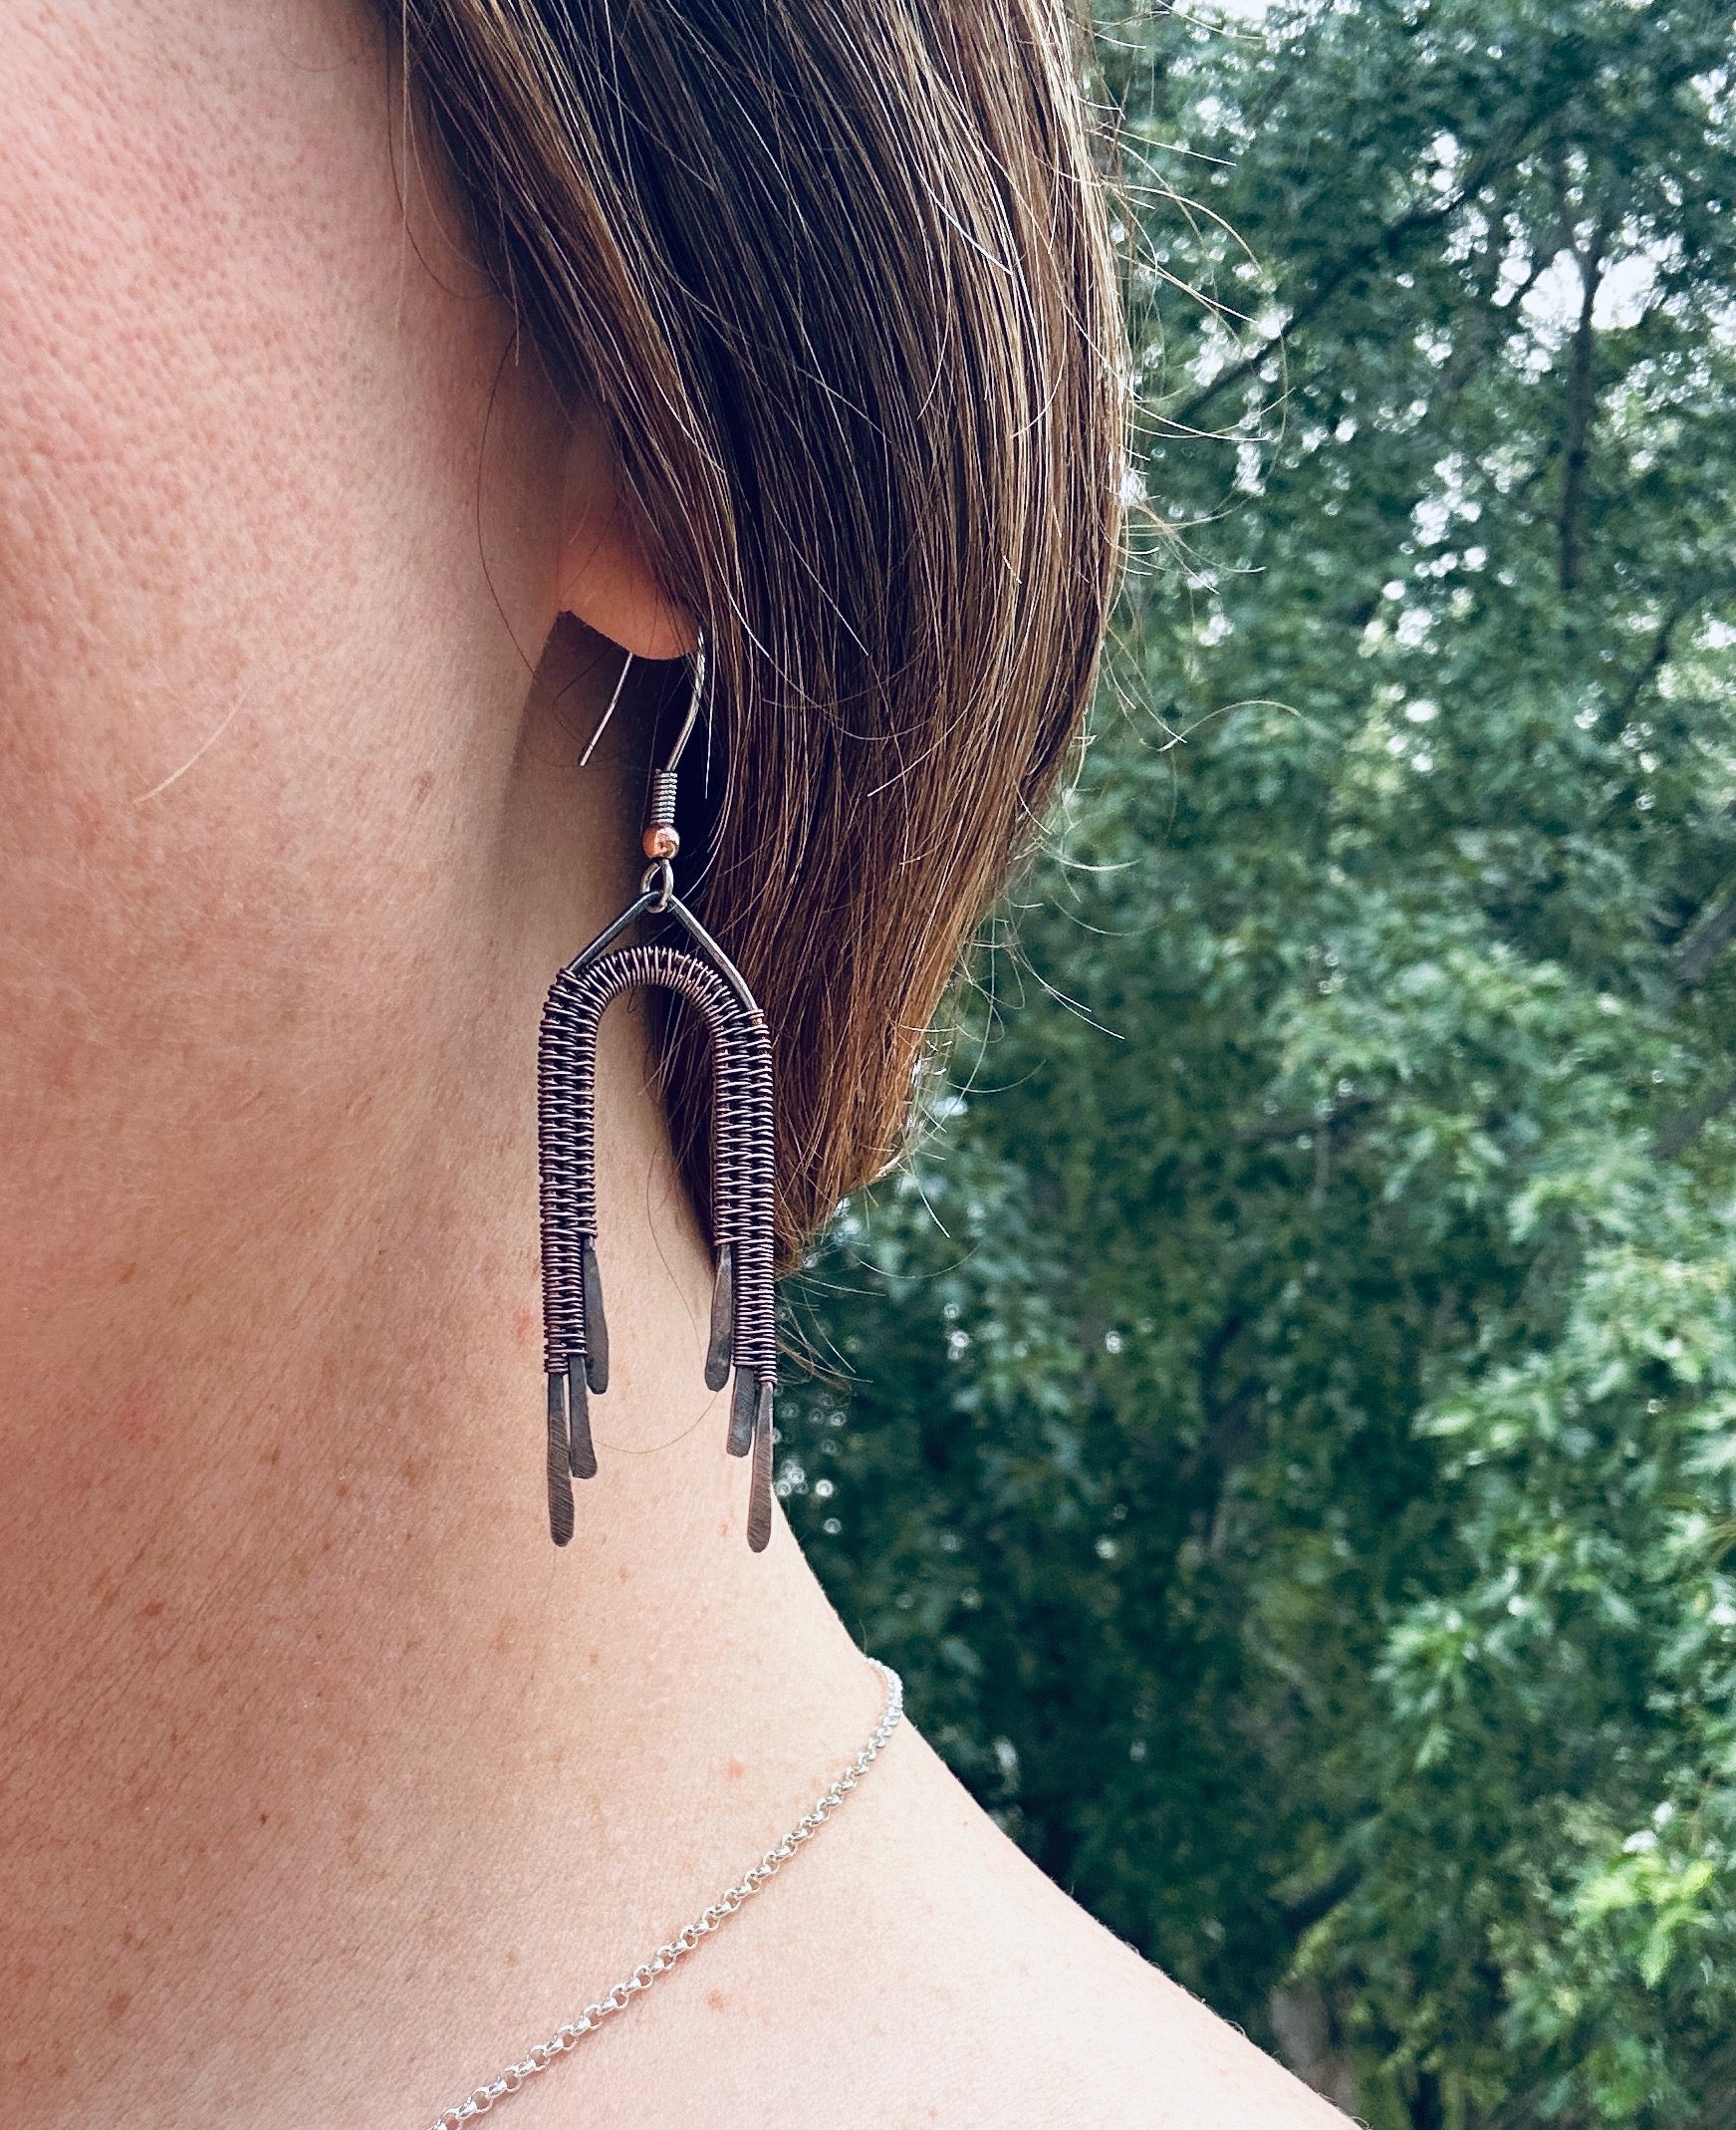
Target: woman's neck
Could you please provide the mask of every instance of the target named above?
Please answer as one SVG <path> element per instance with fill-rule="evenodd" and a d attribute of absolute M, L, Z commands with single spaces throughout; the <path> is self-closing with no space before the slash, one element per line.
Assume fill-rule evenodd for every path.
<path fill-rule="evenodd" d="M 231 1190 L 164 1209 L 159 1249 L 109 1268 L 110 1308 L 77 1307 L 12 1401 L 0 1615 L 11 1622 L 2 1717 L 8 2086 L 44 2125 L 116 2119 L 145 2054 L 162 2121 L 225 2120 L 219 2098 L 247 2093 L 250 2126 L 316 2120 L 398 2120 L 404 2095 L 485 2073 L 627 1969 L 779 1834 L 868 1733 L 879 1695 L 782 1524 L 762 1557 L 745 1546 L 747 1466 L 723 1454 L 727 1402 L 701 1383 L 709 1267 L 650 1094 L 643 1037 L 623 1005 L 606 1023 L 600 1128 L 603 1238 L 616 1382 L 593 1411 L 600 1474 L 578 1489 L 578 1535 L 558 1553 L 546 1531 L 535 1210 L 534 1054 L 540 996 L 556 966 L 613 913 L 614 863 L 575 876 L 574 850 L 623 844 L 624 771 L 583 787 L 547 709 L 533 716 L 503 791 L 491 865 L 441 905 L 414 1002 L 380 1018 L 381 1046 L 322 1058 L 322 1104 L 310 1129 L 304 1081 L 265 1058 L 205 1095 L 187 1173 L 229 1177 Z M 54 1311 L 54 1266 L 37 1264 L 41 1313 Z M 575 882 L 564 922 L 548 880 Z"/>

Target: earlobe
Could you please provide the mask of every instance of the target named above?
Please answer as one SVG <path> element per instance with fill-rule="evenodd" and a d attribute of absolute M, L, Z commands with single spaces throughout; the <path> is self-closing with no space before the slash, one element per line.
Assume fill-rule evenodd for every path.
<path fill-rule="evenodd" d="M 629 514 L 619 498 L 615 457 L 600 415 L 590 411 L 575 424 L 567 459 L 565 526 L 557 585 L 558 607 L 638 658 L 650 661 L 670 660 L 692 652 L 697 638 L 692 620 L 666 596 L 652 571 Z"/>

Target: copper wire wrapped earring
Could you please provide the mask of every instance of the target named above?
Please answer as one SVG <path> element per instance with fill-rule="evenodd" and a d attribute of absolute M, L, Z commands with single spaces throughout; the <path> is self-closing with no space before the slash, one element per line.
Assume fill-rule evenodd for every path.
<path fill-rule="evenodd" d="M 695 648 L 692 695 L 667 758 L 652 774 L 642 848 L 649 861 L 636 900 L 554 978 L 543 1012 L 538 1051 L 538 1123 L 550 1529 L 556 1546 L 568 1544 L 576 1527 L 572 1479 L 597 1472 L 588 1398 L 608 1389 L 609 1349 L 598 1248 L 595 1127 L 598 1036 L 603 1012 L 623 991 L 642 988 L 669 989 L 699 1012 L 709 1031 L 713 1071 L 711 1225 L 716 1271 L 704 1381 L 714 1391 L 735 1377 L 727 1450 L 751 1461 L 747 1537 L 753 1551 L 764 1550 L 771 1533 L 776 1362 L 772 1069 L 766 1020 L 739 970 L 674 892 L 675 804 L 678 765 L 701 713 L 708 665 L 703 635 Z M 640 920 L 671 920 L 684 939 L 618 944 Z M 631 655 L 581 762 L 588 761 L 620 696 Z"/>

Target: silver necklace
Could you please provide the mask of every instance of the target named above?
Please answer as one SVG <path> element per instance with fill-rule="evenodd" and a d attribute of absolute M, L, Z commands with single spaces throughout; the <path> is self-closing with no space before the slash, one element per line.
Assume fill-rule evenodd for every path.
<path fill-rule="evenodd" d="M 612 2015 L 619 2012 L 733 1915 L 808 1841 L 842 1804 L 879 1754 L 902 1717 L 902 1684 L 896 1672 L 871 1657 L 868 1661 L 883 1680 L 886 1697 L 880 1720 L 860 1753 L 784 1838 L 699 1916 L 575 2018 L 562 2025 L 549 2041 L 531 2046 L 525 2057 L 440 2114 L 431 2130 L 459 2130 L 549 2066 Z"/>

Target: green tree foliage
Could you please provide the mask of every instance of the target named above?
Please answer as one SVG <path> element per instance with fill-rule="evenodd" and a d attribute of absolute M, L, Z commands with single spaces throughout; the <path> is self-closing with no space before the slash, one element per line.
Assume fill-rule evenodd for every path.
<path fill-rule="evenodd" d="M 908 1678 L 916 1715 L 1016 1839 L 1112 1926 L 1384 2129 L 1736 2122 L 1736 42 L 1727 10 L 1685 0 L 1340 0 L 1224 19 L 1100 10 L 1100 87 L 1119 145 L 1149 507 L 1168 532 L 1130 582 L 1093 749 L 1003 944 L 986 951 L 914 1166 L 843 1216 L 795 1303 L 818 1368 L 787 1421 L 782 1484 L 843 1611 Z"/>

